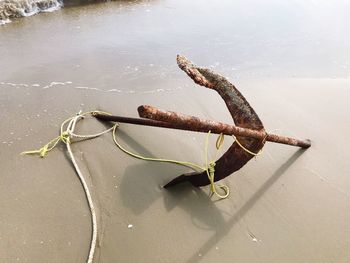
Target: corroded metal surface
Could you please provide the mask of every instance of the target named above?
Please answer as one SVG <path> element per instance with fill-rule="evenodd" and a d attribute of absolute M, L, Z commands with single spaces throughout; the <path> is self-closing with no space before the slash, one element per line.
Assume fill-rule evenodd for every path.
<path fill-rule="evenodd" d="M 149 119 L 150 123 L 148 125 L 154 126 L 152 122 L 158 121 L 162 125 L 157 127 L 167 127 L 164 123 L 168 123 L 168 128 L 172 128 L 206 133 L 210 131 L 214 134 L 219 134 L 240 136 L 259 139 L 265 139 L 267 141 L 301 147 L 303 148 L 307 148 L 311 146 L 310 140 L 301 140 L 293 138 L 263 132 L 258 130 L 255 130 L 227 124 L 211 120 L 201 119 L 197 117 L 183 114 L 176 112 L 163 110 L 149 105 L 143 105 L 138 108 L 139 115 L 140 117 Z M 140 120 L 146 121 L 145 119 L 135 119 L 137 123 Z"/>
<path fill-rule="evenodd" d="M 309 148 L 311 144 L 310 140 L 302 140 L 268 133 L 268 134 L 259 131 L 227 124 L 211 120 L 201 119 L 197 117 L 170 111 L 163 110 L 147 105 L 142 105 L 138 107 L 139 116 L 143 118 L 135 118 L 104 114 L 94 111 L 93 116 L 101 120 L 140 125 L 182 130 L 207 133 L 210 131 L 214 134 L 219 134 L 240 136 L 260 139 L 264 138 L 268 141 L 278 143 L 305 148 Z"/>
<path fill-rule="evenodd" d="M 181 55 L 177 57 L 177 62 L 179 66 L 196 83 L 200 85 L 217 91 L 222 98 L 223 98 L 236 126 L 250 129 L 265 133 L 264 127 L 258 116 L 240 92 L 226 78 L 207 69 L 198 67 Z M 216 161 L 215 172 L 215 181 L 218 181 L 230 175 L 244 166 L 254 156 L 243 150 L 235 141 L 220 159 Z M 179 176 L 164 186 L 167 187 L 173 186 L 183 182 L 189 182 L 195 186 L 204 186 L 210 184 L 206 171 L 183 174 Z M 237 137 L 243 146 L 253 152 L 259 152 L 262 148 L 264 146 L 265 140 L 261 139 L 241 137 Z"/>

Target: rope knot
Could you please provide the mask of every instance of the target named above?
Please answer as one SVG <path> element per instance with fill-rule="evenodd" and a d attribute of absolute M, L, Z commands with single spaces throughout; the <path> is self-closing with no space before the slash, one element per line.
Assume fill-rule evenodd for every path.
<path fill-rule="evenodd" d="M 64 144 L 70 143 L 70 134 L 66 131 L 65 131 L 60 134 L 59 139 L 60 140 L 64 143 L 66 143 Z"/>
<path fill-rule="evenodd" d="M 224 191 L 224 195 L 219 194 L 217 191 L 215 183 L 215 168 L 216 164 L 215 161 L 213 161 L 209 163 L 207 168 L 207 172 L 210 183 L 210 190 L 211 196 L 215 194 L 216 195 L 220 198 L 222 199 L 226 198 L 229 194 L 229 188 L 225 185 L 218 185 L 218 187 Z"/>
<path fill-rule="evenodd" d="M 41 148 L 38 150 L 38 152 L 41 158 L 44 158 L 46 155 L 48 151 L 48 147 L 49 145 L 47 144 L 45 145 Z"/>
<path fill-rule="evenodd" d="M 216 163 L 213 161 L 208 164 L 208 169 L 209 175 L 213 178 L 214 178 L 215 170 Z"/>

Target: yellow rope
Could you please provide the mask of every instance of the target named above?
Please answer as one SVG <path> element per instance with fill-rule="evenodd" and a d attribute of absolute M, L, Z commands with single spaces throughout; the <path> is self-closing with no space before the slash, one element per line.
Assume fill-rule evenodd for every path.
<path fill-rule="evenodd" d="M 235 142 L 245 151 L 250 154 L 254 156 L 257 156 L 261 154 L 262 152 L 262 148 L 259 152 L 255 153 L 253 152 L 243 146 L 236 137 L 237 136 L 233 135 L 231 136 L 233 137 Z M 264 140 L 266 139 L 265 137 Z"/>
<path fill-rule="evenodd" d="M 41 148 L 37 150 L 27 151 L 25 151 L 21 153 L 22 155 L 33 154 L 39 154 L 40 157 L 43 158 L 47 155 L 47 153 L 51 151 L 52 149 L 56 147 L 57 144 L 61 141 L 65 143 L 66 144 L 69 139 L 69 134 L 64 132 L 49 142 Z"/>
<path fill-rule="evenodd" d="M 118 128 L 118 124 L 115 124 L 114 126 L 112 136 L 113 134 L 113 139 L 118 148 L 124 152 L 125 153 L 135 158 L 147 161 L 163 162 L 168 163 L 172 163 L 188 167 L 195 170 L 206 170 L 206 169 L 194 163 L 182 161 L 168 159 L 156 158 L 147 157 L 136 154 L 126 149 L 117 141 L 116 130 Z"/>
<path fill-rule="evenodd" d="M 215 159 L 209 162 L 208 161 L 208 151 L 209 139 L 211 132 L 210 130 L 207 134 L 206 138 L 205 147 L 205 153 L 206 167 L 207 167 L 206 171 L 208 178 L 210 182 L 210 194 L 211 196 L 215 194 L 215 195 L 221 199 L 224 199 L 228 197 L 230 193 L 229 187 L 225 185 L 217 185 L 218 187 L 222 189 L 225 193 L 224 195 L 219 194 L 216 187 L 215 182 L 215 165 L 216 165 L 215 161 L 220 148 L 224 140 L 224 135 L 220 134 L 216 142 L 216 148 Z"/>
<path fill-rule="evenodd" d="M 114 124 L 113 131 L 112 133 L 114 142 L 120 150 L 129 155 L 135 158 L 147 161 L 163 162 L 167 163 L 171 163 L 188 167 L 194 169 L 202 170 L 207 172 L 208 178 L 210 182 L 210 192 L 211 196 L 215 194 L 215 195 L 221 199 L 227 198 L 230 193 L 228 186 L 224 185 L 218 185 L 218 187 L 222 189 L 225 193 L 224 195 L 219 194 L 216 188 L 214 179 L 215 171 L 215 161 L 208 162 L 208 151 L 209 137 L 211 133 L 209 130 L 206 138 L 205 151 L 206 164 L 206 168 L 194 163 L 182 161 L 168 159 L 156 158 L 147 157 L 136 154 L 124 148 L 117 140 L 116 131 L 118 127 L 118 124 Z M 216 156 L 223 142 L 224 138 L 223 134 L 220 134 L 217 140 L 216 145 L 217 150 L 215 156 Z"/>
<path fill-rule="evenodd" d="M 230 192 L 228 186 L 224 185 L 215 185 L 215 160 L 224 140 L 224 135 L 222 134 L 219 135 L 216 142 L 216 149 L 215 158 L 209 162 L 208 157 L 208 151 L 209 139 L 211 132 L 209 131 L 206 138 L 205 145 L 205 168 L 199 165 L 194 163 L 182 161 L 167 159 L 146 157 L 132 152 L 123 147 L 117 140 L 116 131 L 118 127 L 118 123 L 117 123 L 109 129 L 101 133 L 93 135 L 77 135 L 72 132 L 73 131 L 75 127 L 68 127 L 72 124 L 73 126 L 77 122 L 72 123 L 72 120 L 77 117 L 72 117 L 65 120 L 61 125 L 61 130 L 60 135 L 50 141 L 45 145 L 38 150 L 26 151 L 20 154 L 38 154 L 42 158 L 46 156 L 48 152 L 55 148 L 60 141 L 66 144 L 71 144 L 70 138 L 74 136 L 80 138 L 89 138 L 96 137 L 111 130 L 112 132 L 113 140 L 117 147 L 125 153 L 135 158 L 147 161 L 162 162 L 167 163 L 171 163 L 188 167 L 195 170 L 206 171 L 208 178 L 210 182 L 210 192 L 211 196 L 215 194 L 219 198 L 223 199 L 229 196 Z M 260 155 L 262 151 L 255 153 L 244 147 L 233 134 L 232 136 L 234 139 L 241 148 L 248 153 L 254 156 Z M 99 111 L 91 111 L 83 113 L 78 113 L 81 118 L 89 114 L 101 113 L 111 115 L 110 113 Z M 223 190 L 224 194 L 222 195 L 217 191 L 217 187 Z M 64 129 L 68 122 L 66 130 Z M 71 132 L 68 132 L 69 129 Z"/>
<path fill-rule="evenodd" d="M 74 116 L 63 121 L 61 125 L 60 131 L 60 135 L 50 141 L 38 150 L 25 151 L 20 154 L 23 155 L 37 154 L 42 158 L 44 158 L 48 153 L 49 152 L 56 147 L 59 142 L 61 141 L 65 144 L 70 143 L 70 135 L 73 135 L 73 137 L 85 137 L 89 138 L 92 137 L 96 137 L 93 135 L 84 136 L 73 134 L 74 133 L 69 134 L 68 131 L 65 131 L 65 126 L 75 118 L 77 116 Z M 105 114 L 110 115 L 109 113 L 101 111 L 88 111 L 90 112 L 80 113 L 79 112 L 79 116 L 82 118 L 88 114 L 101 113 Z M 96 134 L 97 137 L 101 134 Z"/>

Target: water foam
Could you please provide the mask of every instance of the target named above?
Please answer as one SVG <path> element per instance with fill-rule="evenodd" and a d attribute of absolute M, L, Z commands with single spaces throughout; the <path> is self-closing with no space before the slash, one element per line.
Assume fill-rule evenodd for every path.
<path fill-rule="evenodd" d="M 34 15 L 40 12 L 52 12 L 60 9 L 63 4 L 60 0 L 0 0 L 0 26 L 11 22 L 11 19 L 14 18 L 25 17 Z"/>

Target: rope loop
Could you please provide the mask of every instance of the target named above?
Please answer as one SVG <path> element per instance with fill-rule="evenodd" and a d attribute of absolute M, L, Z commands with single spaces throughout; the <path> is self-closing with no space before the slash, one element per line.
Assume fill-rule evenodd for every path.
<path fill-rule="evenodd" d="M 261 154 L 262 152 L 262 148 L 259 152 L 255 153 L 244 147 L 239 141 L 235 135 L 232 135 L 233 138 L 236 143 L 246 152 L 256 157 L 257 156 Z M 264 144 L 268 135 L 267 132 L 265 136 L 263 139 L 263 142 Z"/>

